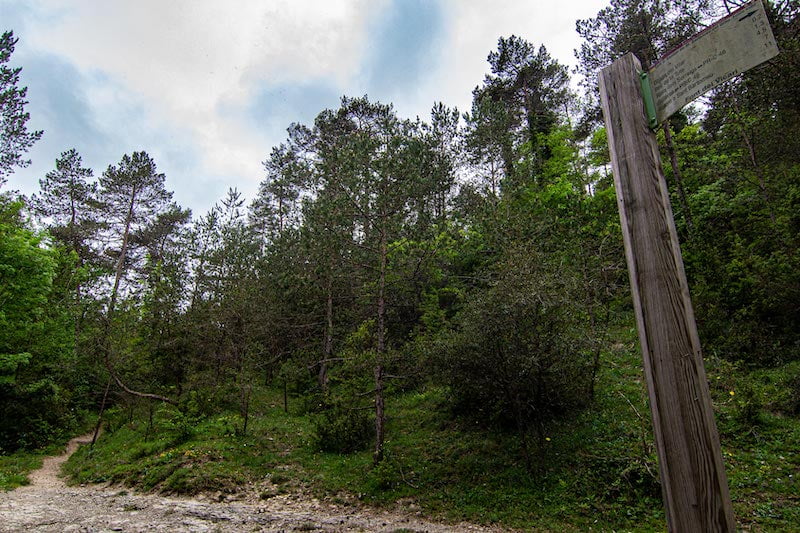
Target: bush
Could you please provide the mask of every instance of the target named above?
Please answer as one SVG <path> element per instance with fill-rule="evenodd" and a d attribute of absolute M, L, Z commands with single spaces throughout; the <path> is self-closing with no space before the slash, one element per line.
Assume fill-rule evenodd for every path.
<path fill-rule="evenodd" d="M 786 403 L 786 411 L 790 414 L 796 416 L 800 415 L 800 372 L 799 372 L 788 379 L 787 383 L 788 393 L 788 399 Z"/>
<path fill-rule="evenodd" d="M 198 426 L 205 417 L 200 414 L 192 406 L 191 400 L 186 405 L 182 405 L 179 409 L 164 405 L 159 406 L 163 420 L 162 424 L 165 429 L 173 434 L 173 445 L 178 445 L 191 439 L 198 430 Z"/>
<path fill-rule="evenodd" d="M 79 413 L 74 408 L 68 393 L 50 379 L 43 379 L 27 385 L 13 384 L 0 384 L 0 418 L 3 422 L 0 426 L 0 453 L 9 453 L 21 449 L 35 449 L 43 447 L 74 429 L 78 423 Z"/>
<path fill-rule="evenodd" d="M 315 425 L 316 444 L 321 451 L 343 454 L 347 454 L 366 449 L 370 443 L 374 431 L 374 422 L 365 411 L 336 406 L 321 415 Z"/>
<path fill-rule="evenodd" d="M 450 388 L 457 411 L 497 426 L 513 428 L 519 432 L 524 444 L 527 434 L 534 429 L 541 438 L 545 423 L 587 403 L 591 380 L 591 366 L 582 339 L 586 338 L 579 323 L 580 309 L 566 284 L 567 276 L 556 276 L 541 270 L 541 265 L 523 255 L 512 258 L 513 264 L 503 268 L 494 286 L 470 297 L 456 321 L 457 329 L 441 338 L 438 360 L 438 375 Z"/>

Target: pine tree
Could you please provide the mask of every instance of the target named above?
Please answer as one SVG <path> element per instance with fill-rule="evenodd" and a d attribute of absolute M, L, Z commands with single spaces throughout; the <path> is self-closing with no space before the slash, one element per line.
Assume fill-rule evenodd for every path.
<path fill-rule="evenodd" d="M 34 196 L 32 204 L 36 212 L 45 220 L 49 220 L 48 229 L 56 239 L 67 246 L 77 254 L 81 264 L 89 260 L 97 254 L 91 249 L 100 228 L 98 213 L 97 184 L 90 181 L 93 176 L 93 170 L 82 166 L 82 158 L 74 148 L 62 153 L 56 161 L 56 169 L 49 172 L 40 181 L 40 192 Z"/>
<path fill-rule="evenodd" d="M 130 394 L 151 399 L 173 403 L 175 401 L 157 394 L 142 393 L 127 387 L 115 371 L 111 355 L 114 350 L 111 333 L 116 315 L 118 299 L 124 288 L 122 283 L 133 266 L 142 266 L 143 254 L 143 240 L 134 238 L 136 234 L 141 234 L 158 219 L 159 215 L 168 211 L 173 206 L 170 202 L 173 194 L 165 189 L 165 175 L 157 171 L 156 164 L 145 151 L 124 155 L 118 165 L 110 165 L 99 180 L 103 214 L 108 225 L 106 238 L 109 243 L 105 253 L 115 258 L 113 279 L 106 309 L 104 362 L 110 375 L 123 390 Z"/>
<path fill-rule="evenodd" d="M 30 115 L 25 111 L 27 87 L 18 88 L 21 67 L 13 68 L 7 66 L 14 51 L 18 39 L 14 38 L 13 32 L 9 31 L 3 33 L 0 37 L 0 185 L 4 184 L 7 176 L 13 172 L 13 167 L 25 167 L 30 164 L 30 160 L 23 159 L 24 155 L 42 135 L 43 130 L 28 132 L 27 125 Z"/>
<path fill-rule="evenodd" d="M 496 183 L 501 181 L 504 188 L 511 190 L 527 183 L 541 182 L 543 166 L 549 155 L 542 137 L 551 131 L 563 113 L 569 98 L 568 87 L 569 78 L 566 68 L 551 57 L 543 45 L 538 50 L 530 43 L 514 35 L 498 39 L 498 49 L 490 53 L 488 58 L 491 68 L 482 85 L 474 89 L 472 112 L 467 117 L 466 143 L 473 162 L 488 166 L 492 183 L 491 189 L 497 193 Z M 496 179 L 497 163 L 502 163 L 503 180 Z"/>

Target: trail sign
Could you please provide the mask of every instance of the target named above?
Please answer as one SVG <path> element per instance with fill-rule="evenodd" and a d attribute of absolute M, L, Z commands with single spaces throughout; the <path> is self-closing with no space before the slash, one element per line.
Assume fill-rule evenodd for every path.
<path fill-rule="evenodd" d="M 721 83 L 777 55 L 778 50 L 761 0 L 753 0 L 669 53 L 647 73 L 631 52 L 599 72 L 600 96 L 606 126 L 635 316 L 642 351 L 668 528 L 671 533 L 735 532 L 736 527 L 693 309 L 656 137 L 651 129 L 697 97 Z"/>
<path fill-rule="evenodd" d="M 754 0 L 696 35 L 665 56 L 649 70 L 649 79 L 655 103 L 655 119 L 660 123 L 690 102 L 725 81 L 776 56 L 779 52 L 761 0 Z"/>
<path fill-rule="evenodd" d="M 629 53 L 601 71 L 599 77 L 601 102 L 605 119 L 635 317 L 644 361 L 667 525 L 670 533 L 733 533 L 736 527 L 703 359 L 671 205 L 669 192 L 660 162 L 659 147 L 655 134 L 648 129 L 639 77 L 642 67 L 633 54 Z"/>

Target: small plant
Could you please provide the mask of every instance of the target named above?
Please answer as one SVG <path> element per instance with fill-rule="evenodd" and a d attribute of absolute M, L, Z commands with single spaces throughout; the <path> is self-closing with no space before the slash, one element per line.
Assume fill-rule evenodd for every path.
<path fill-rule="evenodd" d="M 760 414 L 763 406 L 760 399 L 749 382 L 745 381 L 741 387 L 738 395 L 735 395 L 737 407 L 735 417 L 740 424 L 752 428 L 760 424 Z"/>
<path fill-rule="evenodd" d="M 786 405 L 786 409 L 789 414 L 796 416 L 800 415 L 800 372 L 787 380 L 788 398 Z"/>
<path fill-rule="evenodd" d="M 373 432 L 373 424 L 369 416 L 363 411 L 336 406 L 321 415 L 316 424 L 315 429 L 317 446 L 321 451 L 344 454 L 351 453 L 365 449 L 370 443 Z"/>
<path fill-rule="evenodd" d="M 163 425 L 167 430 L 173 432 L 174 436 L 173 446 L 187 441 L 192 438 L 196 431 L 199 423 L 203 417 L 194 406 L 194 402 L 190 399 L 186 404 L 181 406 L 178 410 L 172 410 L 164 406 L 163 409 L 167 410 Z"/>
<path fill-rule="evenodd" d="M 374 467 L 371 476 L 375 482 L 375 488 L 380 491 L 386 491 L 398 486 L 403 478 L 402 469 L 400 465 L 394 459 L 387 449 L 382 461 Z"/>

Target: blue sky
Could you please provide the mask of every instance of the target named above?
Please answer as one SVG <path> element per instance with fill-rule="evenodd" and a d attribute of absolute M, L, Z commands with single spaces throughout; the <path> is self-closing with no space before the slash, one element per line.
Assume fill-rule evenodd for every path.
<path fill-rule="evenodd" d="M 22 67 L 22 84 L 28 87 L 29 128 L 45 130 L 44 136 L 30 152 L 31 167 L 17 170 L 4 188 L 32 194 L 61 152 L 75 147 L 96 176 L 134 150 L 145 150 L 155 159 L 178 203 L 201 215 L 234 186 L 251 199 L 263 177 L 262 162 L 274 146 L 285 140 L 285 128 L 292 122 L 310 123 L 322 109 L 337 107 L 340 97 L 368 95 L 373 100 L 393 103 L 401 116 L 426 118 L 435 101 L 467 111 L 473 89 L 488 71 L 487 56 L 500 36 L 518 35 L 537 45 L 542 44 L 564 64 L 574 65 L 573 49 L 578 46 L 575 19 L 591 17 L 607 4 L 607 0 L 574 0 L 557 5 L 539 0 L 373 0 L 136 0 L 0 0 L 0 31 L 13 30 L 19 42 L 11 64 Z"/>

